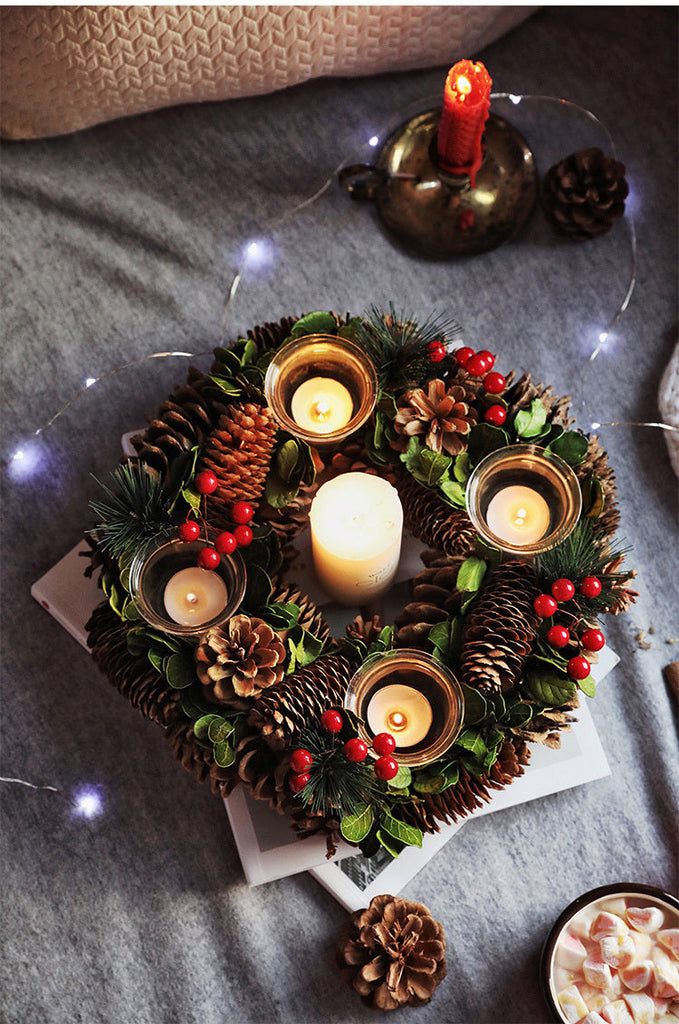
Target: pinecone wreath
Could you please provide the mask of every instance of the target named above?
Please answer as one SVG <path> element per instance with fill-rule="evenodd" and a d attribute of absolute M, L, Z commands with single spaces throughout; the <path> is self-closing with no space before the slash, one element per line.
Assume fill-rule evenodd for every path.
<path fill-rule="evenodd" d="M 571 154 L 550 168 L 546 173 L 543 184 L 543 204 L 547 218 L 555 232 L 578 242 L 604 235 L 624 213 L 625 201 L 629 191 L 623 164 L 607 156 L 598 148 L 589 148 Z"/>
<path fill-rule="evenodd" d="M 432 917 L 427 907 L 421 903 L 384 895 L 373 897 L 368 908 L 353 914 L 351 921 L 338 940 L 337 956 L 343 979 L 357 991 L 366 1005 L 384 1010 L 393 1010 L 403 1006 L 419 1006 L 429 1002 L 436 988 L 446 976 L 445 937 L 442 925 Z"/>

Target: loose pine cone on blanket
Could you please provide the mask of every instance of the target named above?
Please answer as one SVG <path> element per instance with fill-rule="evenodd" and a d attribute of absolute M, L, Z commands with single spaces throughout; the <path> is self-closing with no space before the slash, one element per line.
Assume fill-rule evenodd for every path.
<path fill-rule="evenodd" d="M 548 170 L 543 183 L 543 203 L 548 220 L 555 232 L 577 241 L 592 239 L 608 232 L 616 220 L 624 214 L 625 203 L 629 190 L 625 177 L 625 168 L 623 164 L 605 155 L 600 149 L 594 147 L 571 154 Z"/>

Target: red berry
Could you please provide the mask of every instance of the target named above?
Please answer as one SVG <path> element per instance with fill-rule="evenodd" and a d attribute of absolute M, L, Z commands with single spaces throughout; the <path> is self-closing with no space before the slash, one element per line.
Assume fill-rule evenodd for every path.
<path fill-rule="evenodd" d="M 570 677 L 575 680 L 581 680 L 589 676 L 591 669 L 590 663 L 583 656 L 579 655 L 570 659 L 567 664 L 567 672 Z"/>
<path fill-rule="evenodd" d="M 599 629 L 591 628 L 584 632 L 581 638 L 582 645 L 587 651 L 598 652 L 605 646 L 606 641 L 603 633 Z"/>
<path fill-rule="evenodd" d="M 440 342 L 432 341 L 427 346 L 427 351 L 430 361 L 435 363 L 443 360 L 446 355 L 446 350 L 444 345 Z"/>
<path fill-rule="evenodd" d="M 549 643 L 556 648 L 561 648 L 567 645 L 570 639 L 569 631 L 564 627 L 559 625 L 555 625 L 548 630 L 546 636 Z"/>
<path fill-rule="evenodd" d="M 191 542 L 197 540 L 200 535 L 200 526 L 198 522 L 194 520 L 187 520 L 178 527 L 177 533 L 180 540 L 184 542 Z"/>
<path fill-rule="evenodd" d="M 573 584 L 569 579 L 561 578 L 554 582 L 551 588 L 552 596 L 559 602 L 565 602 L 571 600 L 575 593 L 575 588 Z"/>
<path fill-rule="evenodd" d="M 331 709 L 324 712 L 321 717 L 321 725 L 328 731 L 334 733 L 340 732 L 343 726 L 343 719 L 341 714 L 335 710 Z"/>
<path fill-rule="evenodd" d="M 495 356 L 488 350 L 482 350 L 477 354 L 484 359 L 486 364 L 486 370 L 491 370 L 495 362 Z"/>
<path fill-rule="evenodd" d="M 291 756 L 290 763 L 292 771 L 298 774 L 303 774 L 313 763 L 313 756 L 306 748 L 301 748 L 293 751 Z"/>
<path fill-rule="evenodd" d="M 218 483 L 217 477 L 211 472 L 206 470 L 198 473 L 194 479 L 194 484 L 197 491 L 201 494 L 205 495 L 213 493 L 217 489 Z"/>
<path fill-rule="evenodd" d="M 376 734 L 373 740 L 373 750 L 379 755 L 392 755 L 396 745 L 394 737 L 388 732 Z"/>
<path fill-rule="evenodd" d="M 507 412 L 504 406 L 497 404 L 489 407 L 484 414 L 485 421 L 497 426 L 501 426 L 505 421 L 507 416 Z"/>
<path fill-rule="evenodd" d="M 237 545 L 242 547 L 247 546 L 253 541 L 253 531 L 249 526 L 242 524 L 235 527 L 233 533 L 237 543 Z"/>
<path fill-rule="evenodd" d="M 231 516 L 234 522 L 238 524 L 246 524 L 254 517 L 254 510 L 250 504 L 244 501 L 236 501 L 232 507 Z"/>
<path fill-rule="evenodd" d="M 547 594 L 540 594 L 534 601 L 534 609 L 538 616 L 545 618 L 553 615 L 557 609 L 557 603 L 551 595 Z"/>
<path fill-rule="evenodd" d="M 358 736 L 347 741 L 344 746 L 344 751 L 348 760 L 355 763 L 364 761 L 368 752 L 367 744 Z"/>
<path fill-rule="evenodd" d="M 474 350 L 466 346 L 458 349 L 454 352 L 456 363 L 465 368 L 468 362 L 474 354 Z"/>
<path fill-rule="evenodd" d="M 399 768 L 397 761 L 391 756 L 386 755 L 378 758 L 374 766 L 375 773 L 379 779 L 386 781 L 393 779 L 398 774 Z"/>
<path fill-rule="evenodd" d="M 220 563 L 220 555 L 214 548 L 206 547 L 198 551 L 197 562 L 200 567 L 207 570 L 215 570 Z"/>
<path fill-rule="evenodd" d="M 475 376 L 481 376 L 487 372 L 487 366 L 486 359 L 478 353 L 475 353 L 466 363 L 465 368 L 470 375 Z"/>
<path fill-rule="evenodd" d="M 499 394 L 503 392 L 506 386 L 506 382 L 505 378 L 502 374 L 495 372 L 490 372 L 485 376 L 483 385 L 486 392 L 492 394 Z"/>
<path fill-rule="evenodd" d="M 218 552 L 222 554 L 230 554 L 237 548 L 237 540 L 233 533 L 226 531 L 217 535 L 215 539 L 215 546 Z"/>
<path fill-rule="evenodd" d="M 601 593 L 602 587 L 600 580 L 597 577 L 589 576 L 582 580 L 579 587 L 580 593 L 587 597 L 592 598 L 597 597 Z"/>
<path fill-rule="evenodd" d="M 301 774 L 294 774 L 289 777 L 289 785 L 291 790 L 296 794 L 300 792 L 306 785 L 310 779 L 309 775 L 306 772 Z"/>

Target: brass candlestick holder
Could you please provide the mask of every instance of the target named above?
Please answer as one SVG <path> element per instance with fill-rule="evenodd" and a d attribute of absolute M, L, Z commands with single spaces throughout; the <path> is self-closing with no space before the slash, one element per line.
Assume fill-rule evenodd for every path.
<path fill-rule="evenodd" d="M 439 165 L 437 150 L 437 137 L 441 108 L 421 113 L 402 124 L 386 141 L 375 164 L 351 165 L 340 172 L 339 181 L 354 199 L 374 201 L 380 219 L 387 230 L 413 255 L 434 260 L 448 260 L 477 254 L 496 248 L 518 234 L 528 219 L 535 205 L 538 192 L 538 177 L 535 159 L 526 141 L 517 129 L 497 115 L 489 114 L 483 139 L 483 157 L 473 188 L 468 174 L 451 174 Z"/>

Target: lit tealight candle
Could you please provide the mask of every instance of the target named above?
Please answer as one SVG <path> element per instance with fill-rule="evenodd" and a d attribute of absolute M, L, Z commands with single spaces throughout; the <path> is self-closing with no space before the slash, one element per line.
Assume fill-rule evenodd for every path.
<path fill-rule="evenodd" d="M 403 510 L 395 488 L 380 477 L 365 473 L 346 473 L 327 482 L 320 488 L 311 506 L 310 515 L 313 560 L 318 580 L 326 592 L 338 601 L 351 605 L 358 605 L 384 592 L 391 583 L 399 564 L 403 519 Z"/>
<path fill-rule="evenodd" d="M 433 714 L 431 705 L 425 696 L 418 690 L 404 684 L 392 684 L 384 687 L 371 698 L 367 710 L 367 723 L 373 734 L 388 732 L 393 735 L 397 748 L 414 746 L 424 740 L 432 726 Z"/>
<path fill-rule="evenodd" d="M 547 502 L 541 494 L 532 488 L 522 485 L 512 485 L 499 490 L 490 501 L 486 513 L 486 521 L 489 529 L 502 541 L 515 545 L 532 545 L 546 534 L 550 525 L 550 510 Z"/>
<path fill-rule="evenodd" d="M 305 381 L 297 388 L 292 397 L 291 404 L 292 417 L 299 426 L 318 434 L 329 434 L 344 427 L 351 419 L 354 409 L 354 404 L 349 390 L 339 381 L 328 377 L 313 377 Z"/>
<path fill-rule="evenodd" d="M 227 603 L 227 590 L 224 580 L 217 572 L 206 570 L 196 566 L 180 570 L 171 577 L 165 588 L 163 598 L 166 611 L 170 618 L 181 625 L 200 625 L 213 619 L 224 609 Z"/>

